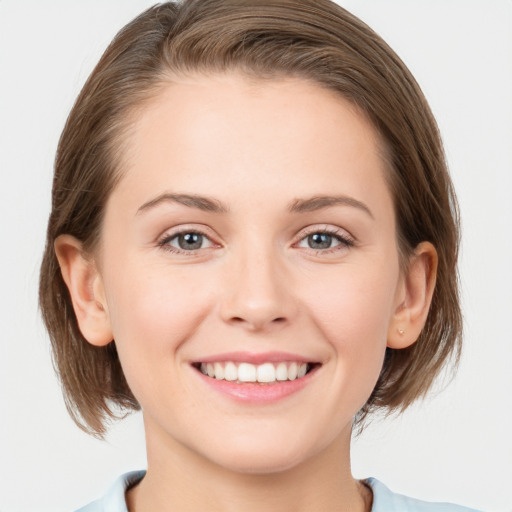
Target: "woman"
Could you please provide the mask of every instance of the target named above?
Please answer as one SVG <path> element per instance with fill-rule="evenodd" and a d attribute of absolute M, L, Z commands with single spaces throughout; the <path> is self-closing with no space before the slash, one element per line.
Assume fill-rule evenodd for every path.
<path fill-rule="evenodd" d="M 415 80 L 386 44 L 358 20 L 329 2 L 193 2 L 166 4 L 145 12 L 118 35 L 89 79 L 70 116 L 59 146 L 47 247 L 41 275 L 41 304 L 70 409 L 79 425 L 100 436 L 113 405 L 143 410 L 148 452 L 148 473 L 126 476 L 101 504 L 92 504 L 88 511 L 126 501 L 127 510 L 196 510 L 200 505 L 228 509 L 323 510 L 428 510 L 433 506 L 394 495 L 376 480 L 356 481 L 350 471 L 350 434 L 374 409 L 402 410 L 427 391 L 446 360 L 459 350 L 461 325 L 455 267 L 458 237 L 456 204 L 435 123 Z"/>

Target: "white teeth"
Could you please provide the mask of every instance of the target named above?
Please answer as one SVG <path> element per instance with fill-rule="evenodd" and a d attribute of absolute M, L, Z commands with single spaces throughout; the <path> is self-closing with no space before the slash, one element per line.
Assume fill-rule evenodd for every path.
<path fill-rule="evenodd" d="M 257 367 L 257 382 L 263 383 L 274 382 L 276 379 L 276 371 L 272 363 L 266 363 Z"/>
<path fill-rule="evenodd" d="M 224 372 L 224 376 L 225 380 L 230 381 L 234 381 L 238 380 L 238 371 L 236 366 L 233 362 L 229 362 L 225 364 Z"/>
<path fill-rule="evenodd" d="M 289 367 L 288 368 L 288 380 L 295 380 L 297 377 L 298 372 L 298 368 L 297 363 L 291 363 Z"/>
<path fill-rule="evenodd" d="M 276 369 L 276 379 L 279 381 L 283 381 L 288 380 L 288 369 L 286 363 L 279 363 Z"/>
<path fill-rule="evenodd" d="M 252 364 L 246 363 L 241 363 L 238 368 L 238 380 L 241 382 L 256 382 L 257 376 L 256 366 Z"/>
<path fill-rule="evenodd" d="M 219 363 L 217 361 L 214 365 L 215 378 L 219 380 L 223 380 L 225 374 L 223 366 Z"/>
<path fill-rule="evenodd" d="M 308 368 L 308 364 L 295 362 L 287 363 L 283 362 L 275 364 L 269 362 L 260 365 L 256 365 L 249 363 L 239 363 L 238 366 L 233 362 L 220 363 L 219 361 L 214 363 L 201 363 L 200 370 L 204 375 L 220 380 L 247 382 L 272 383 L 278 381 L 294 380 L 305 376 Z"/>

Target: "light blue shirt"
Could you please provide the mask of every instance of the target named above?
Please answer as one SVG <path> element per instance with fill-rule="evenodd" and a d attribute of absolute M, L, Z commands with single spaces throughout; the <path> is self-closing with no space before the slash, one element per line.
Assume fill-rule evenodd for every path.
<path fill-rule="evenodd" d="M 473 509 L 446 503 L 435 503 L 418 500 L 394 493 L 379 481 L 373 478 L 366 479 L 373 491 L 373 504 L 371 512 L 479 512 Z M 125 493 L 128 488 L 134 485 L 141 480 L 146 471 L 135 471 L 123 475 L 117 479 L 107 493 L 100 499 L 80 509 L 75 512 L 128 512 L 125 499 Z"/>

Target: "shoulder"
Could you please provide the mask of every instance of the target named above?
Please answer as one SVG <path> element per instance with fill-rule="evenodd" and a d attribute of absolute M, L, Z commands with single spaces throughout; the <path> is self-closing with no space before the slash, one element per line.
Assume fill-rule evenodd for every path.
<path fill-rule="evenodd" d="M 418 500 L 394 493 L 379 481 L 373 478 L 370 478 L 365 481 L 372 489 L 374 497 L 373 502 L 372 512 L 479 512 L 475 510 L 461 506 L 445 503 L 435 503 Z M 134 471 L 123 475 L 118 478 L 103 497 L 79 509 L 75 512 L 128 512 L 126 506 L 125 497 L 125 493 L 127 489 L 140 481 L 145 474 L 145 471 Z"/>
<path fill-rule="evenodd" d="M 436 503 L 418 500 L 394 493 L 379 481 L 373 478 L 370 478 L 365 481 L 373 489 L 374 499 L 372 512 L 456 512 L 478 512 L 476 510 L 461 506 L 447 503 Z"/>
<path fill-rule="evenodd" d="M 103 497 L 77 510 L 76 512 L 128 512 L 126 507 L 125 494 L 126 490 L 140 481 L 145 474 L 145 471 L 132 471 L 121 476 L 116 480 Z"/>

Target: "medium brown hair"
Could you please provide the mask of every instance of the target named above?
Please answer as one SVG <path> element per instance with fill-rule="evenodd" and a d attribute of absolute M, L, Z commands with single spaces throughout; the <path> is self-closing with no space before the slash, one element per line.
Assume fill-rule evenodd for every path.
<path fill-rule="evenodd" d="M 54 362 L 62 383 L 68 410 L 79 427 L 101 437 L 105 431 L 105 421 L 121 411 L 140 408 L 125 379 L 114 341 L 104 348 L 90 345 L 80 332 L 69 295 L 56 258 L 54 243 L 59 234 L 71 234 L 83 243 L 85 250 L 92 250 L 99 239 L 106 202 L 121 175 L 120 160 L 124 133 L 129 127 L 130 116 L 174 76 L 182 74 L 238 71 L 260 78 L 291 76 L 308 80 L 334 91 L 354 104 L 369 119 L 385 143 L 389 185 L 394 198 L 400 255 L 406 258 L 421 241 L 430 241 L 438 251 L 437 281 L 427 322 L 417 342 L 404 350 L 387 349 L 381 375 L 370 398 L 358 416 L 358 422 L 374 409 L 403 410 L 427 391 L 448 358 L 459 359 L 461 338 L 461 323 L 456 266 L 459 239 L 457 207 L 437 126 L 422 92 L 403 62 L 376 33 L 347 11 L 328 0 L 191 0 L 165 3 L 148 9 L 119 32 L 86 82 L 68 118 L 57 149 L 50 218 L 40 280 L 40 306 L 52 343 Z"/>

